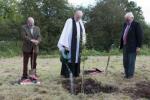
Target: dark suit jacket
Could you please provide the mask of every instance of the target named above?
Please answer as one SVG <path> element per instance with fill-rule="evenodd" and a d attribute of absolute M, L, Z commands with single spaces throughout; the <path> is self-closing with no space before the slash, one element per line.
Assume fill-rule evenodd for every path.
<path fill-rule="evenodd" d="M 28 53 L 32 52 L 32 51 L 34 47 L 35 52 L 38 53 L 39 51 L 39 46 L 37 45 L 36 47 L 31 41 L 31 39 L 35 39 L 39 41 L 40 43 L 41 41 L 41 39 L 40 28 L 36 26 L 34 26 L 33 31 L 33 35 L 32 35 L 30 30 L 28 26 L 27 25 L 23 25 L 21 31 L 21 33 L 23 41 L 23 49 L 22 47 L 23 51 L 23 52 L 27 52 Z"/>
<path fill-rule="evenodd" d="M 143 35 L 143 31 L 139 23 L 134 21 L 131 23 L 131 24 L 130 28 L 128 32 L 127 39 L 127 45 L 126 43 L 127 52 L 132 53 L 132 52 L 136 52 L 136 48 L 139 47 L 140 49 L 142 45 Z M 123 27 L 122 35 L 121 36 L 120 49 L 124 48 L 123 47 L 123 38 L 124 32 L 126 28 L 127 24 L 125 23 Z"/>

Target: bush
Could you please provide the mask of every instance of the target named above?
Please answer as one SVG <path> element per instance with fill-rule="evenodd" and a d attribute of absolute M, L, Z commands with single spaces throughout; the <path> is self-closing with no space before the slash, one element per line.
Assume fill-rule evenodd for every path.
<path fill-rule="evenodd" d="M 21 55 L 21 49 L 20 51 L 21 43 L 20 42 L 12 41 L 0 41 L 0 57 L 11 57 Z"/>

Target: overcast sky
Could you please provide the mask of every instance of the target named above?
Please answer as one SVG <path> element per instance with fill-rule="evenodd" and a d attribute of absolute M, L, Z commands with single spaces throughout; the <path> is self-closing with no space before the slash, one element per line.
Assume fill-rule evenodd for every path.
<path fill-rule="evenodd" d="M 138 5 L 139 6 L 143 7 L 142 8 L 143 13 L 146 21 L 148 23 L 150 23 L 150 0 L 129 0 L 131 1 L 135 1 Z M 89 5 L 94 5 L 95 4 L 95 0 L 68 0 L 69 2 L 70 3 L 75 6 L 82 5 L 80 6 L 85 6 L 85 7 Z"/>

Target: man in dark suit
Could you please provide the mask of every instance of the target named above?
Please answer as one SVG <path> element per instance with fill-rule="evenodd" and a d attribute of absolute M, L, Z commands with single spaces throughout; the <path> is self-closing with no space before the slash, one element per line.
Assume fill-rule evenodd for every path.
<path fill-rule="evenodd" d="M 142 46 L 143 35 L 143 31 L 139 23 L 135 21 L 134 20 L 134 16 L 132 12 L 128 12 L 125 16 L 125 20 L 126 22 L 124 24 L 122 33 L 121 38 L 120 49 L 123 49 L 123 62 L 125 73 L 125 78 L 132 78 L 134 75 L 135 67 L 136 55 L 139 53 Z"/>
<path fill-rule="evenodd" d="M 40 29 L 39 27 L 34 25 L 34 19 L 31 17 L 29 17 L 27 21 L 27 24 L 22 26 L 21 35 L 22 35 L 23 43 L 23 49 L 22 47 L 23 53 L 23 69 L 22 82 L 27 83 L 25 82 L 30 82 L 28 74 L 28 63 L 30 57 L 31 59 L 31 64 L 32 78 L 37 79 L 36 74 L 36 63 L 37 55 L 39 51 L 39 43 L 41 42 L 41 38 Z"/>

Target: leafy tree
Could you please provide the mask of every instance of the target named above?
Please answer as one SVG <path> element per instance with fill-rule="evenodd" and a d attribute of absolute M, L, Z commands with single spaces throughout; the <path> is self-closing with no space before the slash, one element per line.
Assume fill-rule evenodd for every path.
<path fill-rule="evenodd" d="M 89 47 L 94 49 L 101 50 L 108 50 L 111 44 L 114 43 L 118 45 L 119 41 L 120 33 L 123 20 L 123 17 L 125 13 L 124 8 L 125 10 L 124 0 L 102 0 L 104 1 L 99 1 L 95 7 L 91 9 L 91 11 L 89 15 L 90 16 L 90 20 L 88 24 L 87 22 L 88 31 L 89 35 L 88 34 L 89 42 Z"/>
<path fill-rule="evenodd" d="M 16 0 L 0 0 L 0 27 L 1 25 L 0 30 L 0 39 L 3 40 L 10 40 L 18 38 L 18 33 L 19 33 L 18 29 L 19 31 L 18 27 L 20 24 L 22 18 L 21 17 L 18 11 L 18 1 Z"/>

